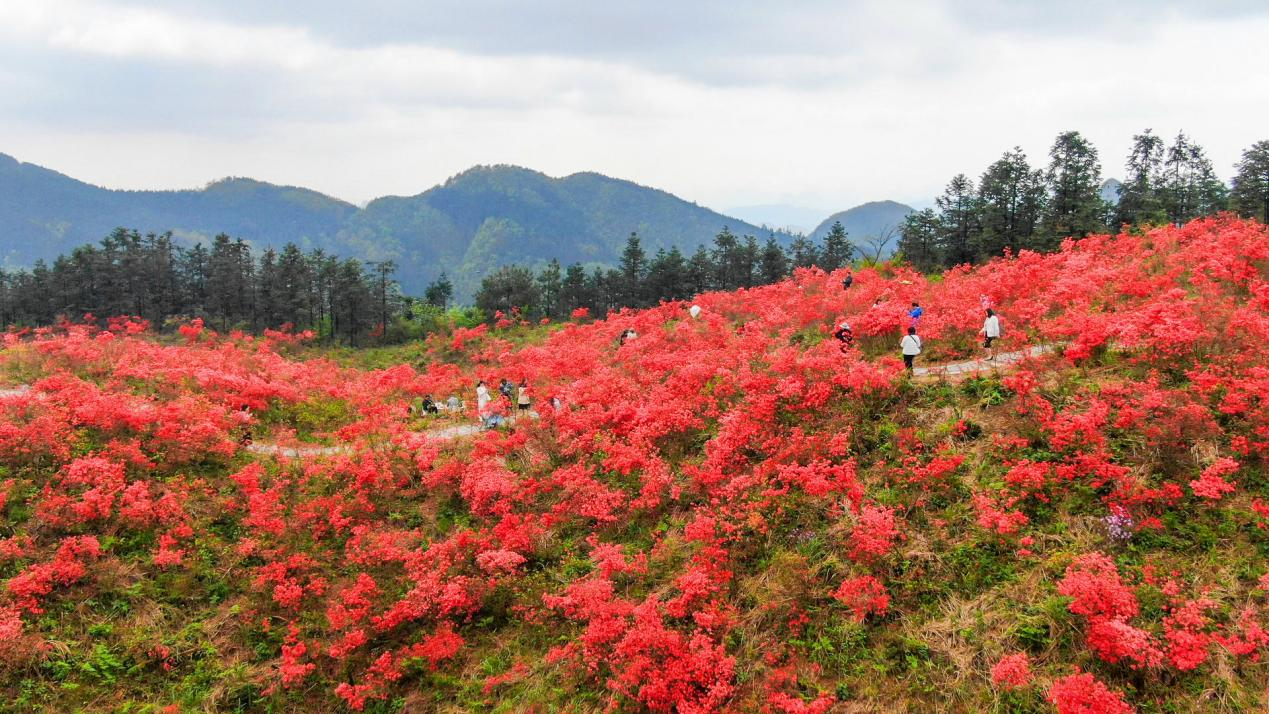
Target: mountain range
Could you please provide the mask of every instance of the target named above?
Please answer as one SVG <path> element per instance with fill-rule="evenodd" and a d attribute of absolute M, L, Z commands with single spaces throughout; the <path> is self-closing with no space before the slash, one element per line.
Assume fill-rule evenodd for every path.
<path fill-rule="evenodd" d="M 147 232 L 171 231 L 181 243 L 192 244 L 222 232 L 249 242 L 255 249 L 278 248 L 291 241 L 307 250 L 319 248 L 342 257 L 396 261 L 402 289 L 415 295 L 444 271 L 453 278 L 459 296 L 471 295 L 482 276 L 506 263 L 540 265 L 554 257 L 562 263 L 615 264 L 630 232 L 638 233 L 647 251 L 677 246 L 686 252 L 710 243 L 722 227 L 763 239 L 771 234 L 784 245 L 794 238 L 790 232 L 765 228 L 691 203 L 664 191 L 586 171 L 557 179 L 533 170 L 507 165 L 474 167 L 418 195 L 381 197 L 362 207 L 304 188 L 276 185 L 244 178 L 224 178 L 198 190 L 136 191 L 105 189 L 0 153 L 0 259 L 6 267 L 28 267 L 38 260 L 49 260 L 82 244 L 96 242 L 120 226 Z M 874 206 L 883 206 L 891 218 L 902 204 L 879 202 L 836 214 L 856 240 L 873 228 Z"/>

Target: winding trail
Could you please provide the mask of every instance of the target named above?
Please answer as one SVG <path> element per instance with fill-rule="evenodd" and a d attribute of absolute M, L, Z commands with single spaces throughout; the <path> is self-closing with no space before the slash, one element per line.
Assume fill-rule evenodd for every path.
<path fill-rule="evenodd" d="M 318 456 L 325 456 L 344 453 L 348 453 L 352 450 L 346 445 L 325 446 L 315 445 L 283 446 L 268 442 L 254 442 L 245 447 L 247 451 L 258 454 L 284 456 L 288 458 L 304 458 Z M 458 424 L 418 432 L 432 438 L 447 441 L 477 434 L 481 431 L 481 426 L 470 424 Z"/>
<path fill-rule="evenodd" d="M 972 376 L 987 372 L 1008 370 L 1024 359 L 1056 351 L 1060 345 L 1044 344 L 1017 351 L 998 353 L 994 360 L 978 359 L 927 366 L 914 366 L 913 377 L 959 378 Z M 352 450 L 346 445 L 323 446 L 319 445 L 284 446 L 269 442 L 253 442 L 244 448 L 251 453 L 297 458 L 304 458 L 348 453 Z M 477 435 L 483 429 L 477 424 L 454 424 L 418 432 L 435 439 L 446 441 Z M 31 385 L 22 384 L 0 389 L 0 398 L 19 396 L 30 393 Z"/>
<path fill-rule="evenodd" d="M 920 377 L 945 377 L 954 378 L 972 376 L 985 372 L 1008 370 L 1024 359 L 1056 351 L 1061 347 L 1053 344 L 1034 345 L 1024 350 L 997 353 L 994 360 L 988 360 L 984 358 L 959 362 L 914 367 L 913 376 Z"/>

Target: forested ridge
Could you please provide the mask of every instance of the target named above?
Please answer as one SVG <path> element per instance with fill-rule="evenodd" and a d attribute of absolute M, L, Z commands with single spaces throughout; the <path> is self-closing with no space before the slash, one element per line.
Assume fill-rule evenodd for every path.
<path fill-rule="evenodd" d="M 564 319 L 581 308 L 598 318 L 620 308 L 644 308 L 710 291 L 748 288 L 780 282 L 799 268 L 817 267 L 829 272 L 858 261 L 879 261 L 897 241 L 897 259 L 929 273 L 1022 250 L 1052 252 L 1065 239 L 1130 226 L 1177 224 L 1227 211 L 1269 221 L 1269 141 L 1258 142 L 1244 152 L 1230 186 L 1220 180 L 1201 146 L 1181 132 L 1169 145 L 1148 129 L 1135 137 L 1114 202 L 1106 200 L 1098 150 L 1076 131 L 1057 136 L 1046 168 L 1033 168 L 1020 148 L 1008 151 L 975 181 L 959 173 L 931 208 L 910 214 L 896 230 L 880 229 L 871 235 L 853 236 L 836 220 L 813 236 L 758 236 L 724 227 L 690 253 L 678 248 L 684 234 L 629 233 L 612 263 L 566 259 L 577 252 L 557 241 L 551 259 L 501 266 L 481 278 L 473 300 L 478 311 L 449 311 L 454 303 L 465 303 L 462 279 L 442 271 L 426 285 L 413 284 L 401 276 L 401 264 L 391 259 L 370 261 L 292 243 L 262 250 L 242 238 L 220 233 L 209 244 L 186 245 L 174 235 L 117 229 L 96 245 L 84 245 L 28 271 L 0 271 L 0 322 L 32 326 L 85 316 L 137 315 L 157 325 L 174 318 L 201 318 L 217 328 L 256 331 L 285 327 L 316 332 L 322 339 L 356 344 L 399 341 L 512 313 L 526 319 Z M 478 197 L 500 192 L 518 193 L 505 180 L 542 175 L 505 168 L 466 173 L 447 184 L 445 209 L 472 226 L 483 220 Z M 527 249 L 498 253 L 481 265 L 497 265 Z M 415 264 L 424 258 L 412 253 L 405 260 Z M 580 181 L 599 181 L 604 178 L 587 174 Z M 556 204 L 535 200 L 543 211 Z"/>
<path fill-rule="evenodd" d="M 1098 150 L 1077 131 L 1064 132 L 1054 140 L 1046 168 L 1033 168 L 1021 148 L 1015 147 L 987 168 L 976 181 L 963 173 L 953 176 L 934 207 L 908 215 L 901 229 L 900 252 L 917 268 L 929 271 L 1000 256 L 1006 250 L 1054 250 L 1065 237 L 1080 237 L 1129 225 L 1180 225 L 1195 218 L 1232 210 L 1243 216 L 1269 221 L 1269 141 L 1261 141 L 1246 149 L 1236 167 L 1236 175 L 1228 186 L 1220 179 L 1202 147 L 1182 131 L 1170 144 L 1148 129 L 1134 136 L 1114 202 L 1102 196 L 1102 170 Z"/>

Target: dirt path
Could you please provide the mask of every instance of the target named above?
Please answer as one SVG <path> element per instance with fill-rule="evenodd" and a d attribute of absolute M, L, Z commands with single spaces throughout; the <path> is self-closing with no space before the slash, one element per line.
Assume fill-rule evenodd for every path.
<path fill-rule="evenodd" d="M 303 458 L 348 453 L 351 449 L 345 445 L 325 446 L 315 445 L 283 446 L 269 442 L 254 442 L 246 447 L 247 451 L 258 454 L 284 456 L 288 458 Z M 419 432 L 432 438 L 447 441 L 477 434 L 481 431 L 481 427 L 473 424 L 457 424 L 449 426 L 437 428 Z"/>
<path fill-rule="evenodd" d="M 1024 350 L 1009 352 L 997 353 L 994 360 L 988 360 L 984 358 L 959 362 L 914 367 L 913 375 L 917 377 L 931 376 L 955 378 L 976 375 L 983 372 L 1000 371 L 1011 369 L 1013 365 L 1027 358 L 1053 352 L 1060 348 L 1057 344 L 1036 345 Z"/>
<path fill-rule="evenodd" d="M 913 377 L 937 377 L 957 379 L 986 372 L 1007 370 L 1023 359 L 1057 351 L 1058 345 L 1037 345 L 1024 350 L 996 354 L 995 360 L 978 359 L 959 362 L 914 367 Z M 303 458 L 348 453 L 351 449 L 345 445 L 326 446 L 316 445 L 283 446 L 268 442 L 254 442 L 246 447 L 247 451 L 258 454 L 283 456 L 289 458 Z M 474 424 L 455 424 L 419 432 L 436 439 L 446 441 L 472 436 L 481 432 L 481 426 Z M 0 389 L 0 398 L 18 396 L 28 393 L 31 385 L 22 385 Z"/>

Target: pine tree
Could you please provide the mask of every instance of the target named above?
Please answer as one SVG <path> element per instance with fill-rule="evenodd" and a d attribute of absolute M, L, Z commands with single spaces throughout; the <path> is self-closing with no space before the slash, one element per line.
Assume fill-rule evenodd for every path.
<path fill-rule="evenodd" d="M 1001 255 L 1007 247 L 1016 250 L 1034 247 L 1034 236 L 1044 207 L 1045 193 L 1042 173 L 1032 169 L 1020 147 L 1015 147 L 987 169 L 980 180 L 977 203 L 979 230 L 973 246 L 978 257 L 989 258 Z"/>
<path fill-rule="evenodd" d="M 560 306 L 560 312 L 562 316 L 570 315 L 577 308 L 590 306 L 594 300 L 590 287 L 585 269 L 580 263 L 572 263 L 567 268 L 561 285 Z"/>
<path fill-rule="evenodd" d="M 1160 192 L 1161 177 L 1160 173 L 1164 152 L 1164 144 L 1161 138 L 1154 135 L 1149 128 L 1133 137 L 1133 144 L 1125 165 L 1126 177 L 1119 190 L 1119 198 L 1114 219 L 1117 225 L 1131 224 L 1162 223 L 1166 218 Z"/>
<path fill-rule="evenodd" d="M 202 243 L 197 243 L 185 253 L 180 263 L 180 277 L 183 288 L 181 298 L 182 307 L 180 311 L 192 317 L 206 316 L 208 307 L 207 284 L 209 260 L 209 254 Z"/>
<path fill-rule="evenodd" d="M 1237 173 L 1233 180 L 1231 199 L 1236 210 L 1242 216 L 1255 218 L 1269 225 L 1269 139 L 1255 143 L 1245 151 L 1236 167 Z"/>
<path fill-rule="evenodd" d="M 540 294 L 540 304 L 543 314 L 554 319 L 562 317 L 561 304 L 562 282 L 561 267 L 557 259 L 552 258 L 536 278 Z"/>
<path fill-rule="evenodd" d="M 710 255 L 715 271 L 715 283 L 718 288 L 724 290 L 733 290 L 743 285 L 742 267 L 743 263 L 739 238 L 725 226 L 714 238 L 714 247 Z"/>
<path fill-rule="evenodd" d="M 1215 214 L 1227 206 L 1227 189 L 1216 176 L 1211 163 L 1200 146 L 1193 142 L 1183 133 L 1179 133 L 1171 147 L 1167 150 L 1160 175 L 1159 194 L 1164 215 L 1174 224 L 1180 225 L 1198 216 Z"/>
<path fill-rule="evenodd" d="M 715 277 L 718 272 L 710 254 L 703 245 L 698 247 L 688 261 L 686 285 L 688 294 L 697 295 L 704 292 L 716 289 Z"/>
<path fill-rule="evenodd" d="M 973 182 L 965 174 L 958 174 L 950 181 L 943 194 L 935 200 L 939 213 L 939 248 L 945 264 L 952 266 L 973 261 L 975 257 L 973 242 L 978 231 L 978 202 Z"/>
<path fill-rule="evenodd" d="M 758 282 L 761 250 L 755 236 L 746 235 L 739 251 L 737 272 L 740 278 L 739 286 L 747 288 L 755 286 Z"/>
<path fill-rule="evenodd" d="M 1101 172 L 1097 149 L 1076 131 L 1068 131 L 1059 135 L 1050 150 L 1050 163 L 1045 175 L 1049 198 L 1043 218 L 1043 239 L 1038 247 L 1053 248 L 1065 237 L 1082 237 L 1105 229 L 1104 218 L 1108 209 L 1100 194 Z"/>
<path fill-rule="evenodd" d="M 652 301 L 684 299 L 691 296 L 687 293 L 686 277 L 687 269 L 686 259 L 676 246 L 667 252 L 663 249 L 658 249 L 650 264 L 647 277 L 647 291 L 652 297 Z"/>
<path fill-rule="evenodd" d="M 811 240 L 804 235 L 798 234 L 789 246 L 789 257 L 792 268 L 809 268 L 820 263 L 820 257 L 819 250 Z"/>
<path fill-rule="evenodd" d="M 440 276 L 426 287 L 424 294 L 425 301 L 430 305 L 443 309 L 447 308 L 449 303 L 453 296 L 454 288 L 452 283 L 445 272 L 442 272 Z"/>
<path fill-rule="evenodd" d="M 941 228 L 939 217 L 932 209 L 927 209 L 909 214 L 900 228 L 901 236 L 898 246 L 898 250 L 906 260 L 919 270 L 926 272 L 934 271 L 942 265 L 939 247 L 939 239 Z"/>
<path fill-rule="evenodd" d="M 620 284 L 618 293 L 615 297 L 622 306 L 640 307 L 645 304 L 644 285 L 647 269 L 647 256 L 640 244 L 640 240 L 636 233 L 632 232 L 628 238 L 620 260 Z"/>
<path fill-rule="evenodd" d="M 502 267 L 482 279 L 481 286 L 475 298 L 476 306 L 485 312 L 491 319 L 497 311 L 509 316 L 516 309 L 526 316 L 534 314 L 540 301 L 540 294 L 534 275 L 528 268 L 512 265 Z"/>
<path fill-rule="evenodd" d="M 763 284 L 773 284 L 786 278 L 789 273 L 789 258 L 772 235 L 767 240 L 761 252 L 759 273 Z"/>
<path fill-rule="evenodd" d="M 271 248 L 265 250 L 259 260 L 259 269 L 257 274 L 256 301 L 260 322 L 264 327 L 275 328 L 281 324 L 279 317 L 281 311 L 277 301 L 280 291 L 276 252 Z"/>
<path fill-rule="evenodd" d="M 287 324 L 297 328 L 304 326 L 315 327 L 312 306 L 312 288 L 313 274 L 308 261 L 295 243 L 289 243 L 284 246 L 277 263 L 277 283 L 275 301 L 276 318 L 281 326 Z"/>
<path fill-rule="evenodd" d="M 855 248 L 851 242 L 846 231 L 839 221 L 835 221 L 823 240 L 823 248 L 820 252 L 818 266 L 827 272 L 831 272 L 848 264 L 852 261 Z"/>

